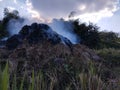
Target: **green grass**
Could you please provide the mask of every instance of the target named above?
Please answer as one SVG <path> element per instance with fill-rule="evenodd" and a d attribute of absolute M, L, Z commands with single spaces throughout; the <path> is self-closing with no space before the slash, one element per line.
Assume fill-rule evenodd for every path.
<path fill-rule="evenodd" d="M 2 71 L 0 71 L 0 90 L 8 90 L 9 88 L 9 78 L 8 67 L 8 63 L 7 63 L 4 70 Z"/>

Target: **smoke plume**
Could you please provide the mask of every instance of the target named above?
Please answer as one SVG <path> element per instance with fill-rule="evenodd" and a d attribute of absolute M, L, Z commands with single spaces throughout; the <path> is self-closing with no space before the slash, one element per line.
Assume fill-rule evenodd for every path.
<path fill-rule="evenodd" d="M 53 19 L 51 23 L 49 23 L 49 25 L 54 31 L 63 36 L 67 38 L 74 44 L 78 43 L 79 41 L 78 42 L 78 37 L 76 35 L 73 30 L 73 27 L 72 22 L 68 21 L 65 21 L 61 19 Z"/>
<path fill-rule="evenodd" d="M 20 18 L 18 19 L 12 19 L 8 22 L 7 29 L 10 35 L 11 36 L 15 34 L 18 34 L 20 30 L 21 30 L 24 25 L 29 25 L 33 23 L 34 21 L 35 20 L 30 20 L 26 18 Z"/>
<path fill-rule="evenodd" d="M 46 23 L 47 24 L 52 28 L 52 30 L 63 36 L 67 38 L 74 44 L 78 43 L 78 41 L 79 43 L 78 38 L 75 34 L 73 30 L 73 27 L 72 22 L 63 20 L 64 19 L 54 19 L 50 22 L 52 23 Z M 10 35 L 11 36 L 15 34 L 18 34 L 20 30 L 21 30 L 24 25 L 29 25 L 37 21 L 31 19 L 31 20 L 23 18 L 18 18 L 20 19 L 11 19 L 8 23 L 7 29 Z M 46 22 L 37 22 L 40 23 L 44 23 Z"/>

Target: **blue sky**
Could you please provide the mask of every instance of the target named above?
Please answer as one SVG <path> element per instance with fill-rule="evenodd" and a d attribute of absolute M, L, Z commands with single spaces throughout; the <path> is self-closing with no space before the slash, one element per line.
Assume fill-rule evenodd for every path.
<path fill-rule="evenodd" d="M 67 20 L 70 13 L 70 12 L 74 11 L 75 12 L 74 17 L 71 18 L 74 19 L 79 18 L 82 20 L 80 21 L 90 22 L 88 21 L 95 23 L 102 28 L 100 29 L 103 30 L 107 30 L 116 32 L 120 32 L 120 22 L 119 24 L 120 18 L 120 13 L 119 6 L 120 8 L 119 1 L 120 0 L 0 0 L 0 19 L 3 18 L 3 11 L 5 7 L 9 8 L 11 10 L 15 9 L 19 11 L 20 15 L 21 16 L 22 16 L 29 19 L 34 19 L 40 22 L 49 22 L 54 18 L 63 18 Z"/>

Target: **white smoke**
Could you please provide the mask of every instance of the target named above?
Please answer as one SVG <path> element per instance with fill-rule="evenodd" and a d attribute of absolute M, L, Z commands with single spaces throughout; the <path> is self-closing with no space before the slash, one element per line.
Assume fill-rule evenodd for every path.
<path fill-rule="evenodd" d="M 51 23 L 49 23 L 49 25 L 54 31 L 63 36 L 67 38 L 74 44 L 78 43 L 79 41 L 78 42 L 78 37 L 76 35 L 73 31 L 73 27 L 72 22 L 68 21 L 65 21 L 61 19 L 53 19 Z"/>
<path fill-rule="evenodd" d="M 7 29 L 10 35 L 11 36 L 15 34 L 18 34 L 19 30 L 21 29 L 23 25 L 22 26 L 23 21 L 18 20 L 14 19 L 11 19 L 8 24 Z"/>
<path fill-rule="evenodd" d="M 19 19 L 12 19 L 8 22 L 7 29 L 10 35 L 11 36 L 15 34 L 18 34 L 20 30 L 21 30 L 24 25 L 29 25 L 33 23 L 33 21 L 31 20 L 21 18 Z"/>
<path fill-rule="evenodd" d="M 68 21 L 65 21 L 61 19 L 53 19 L 51 23 L 45 23 L 48 24 L 52 29 L 52 30 L 63 36 L 67 38 L 74 44 L 78 43 L 79 41 L 77 40 L 79 40 L 75 33 L 74 34 L 72 22 Z M 15 34 L 18 34 L 20 30 L 21 30 L 24 25 L 29 25 L 33 23 L 34 22 L 36 21 L 32 20 L 25 19 L 19 18 L 21 19 L 11 19 L 8 24 L 7 29 L 10 35 L 11 36 Z M 40 23 L 42 22 L 37 22 Z"/>

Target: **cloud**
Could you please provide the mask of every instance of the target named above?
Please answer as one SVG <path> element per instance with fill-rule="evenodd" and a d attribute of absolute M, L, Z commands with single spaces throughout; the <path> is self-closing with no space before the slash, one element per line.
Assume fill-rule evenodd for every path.
<path fill-rule="evenodd" d="M 89 21 L 91 19 L 89 19 L 92 15 L 95 16 L 97 22 L 98 19 L 99 20 L 104 17 L 108 17 L 112 15 L 113 15 L 114 12 L 117 11 L 118 7 L 117 9 L 118 0 L 46 0 L 48 1 L 44 0 L 29 0 L 29 2 L 31 2 L 32 7 L 39 12 L 42 17 L 47 18 L 60 18 L 62 17 L 67 18 L 71 11 L 75 11 L 76 13 L 75 17 L 82 18 L 86 18 L 87 20 L 87 16 Z"/>
<path fill-rule="evenodd" d="M 0 0 L 0 11 L 4 11 L 2 10 L 6 7 L 10 8 L 9 9 L 13 8 L 17 9 L 20 13 L 20 15 L 26 17 L 30 19 L 34 18 L 35 19 L 42 22 L 47 22 L 54 18 L 63 18 L 68 19 L 68 17 L 71 12 L 76 12 L 71 16 L 75 16 L 72 18 L 79 18 L 84 21 L 88 21 L 97 22 L 102 18 L 107 17 L 111 17 L 114 13 L 114 12 L 118 10 L 118 0 Z M 0 12 L 0 16 L 1 14 L 3 17 L 3 12 Z"/>
<path fill-rule="evenodd" d="M 17 0 L 4 0 L 0 2 L 0 11 L 3 11 L 5 7 L 6 9 L 7 7 L 10 11 L 11 10 L 15 9 L 19 11 L 22 16 L 24 16 L 22 14 L 26 15 L 24 13 L 26 12 L 27 15 L 26 9 L 22 9 L 22 7 L 26 7 L 24 3 L 20 2 Z M 2 12 L 0 12 L 0 13 L 0 14 L 2 18 L 4 13 Z"/>
<path fill-rule="evenodd" d="M 98 24 L 98 26 L 101 26 L 101 30 L 112 31 L 120 33 L 120 25 L 119 20 L 120 22 L 120 15 L 119 17 L 120 12 L 119 10 L 119 13 L 118 11 L 116 15 L 115 13 L 112 17 L 108 18 L 101 19 Z"/>
<path fill-rule="evenodd" d="M 118 9 L 114 8 L 110 10 L 106 8 L 102 10 L 97 12 L 88 13 L 84 13 L 73 18 L 75 19 L 80 18 L 81 21 L 85 21 L 86 22 L 91 21 L 95 23 L 96 23 L 103 18 L 108 17 L 110 17 L 114 15 L 113 11 L 114 12 Z"/>
<path fill-rule="evenodd" d="M 33 8 L 31 4 L 28 0 L 2 0 L 0 3 L 0 11 L 3 11 L 5 7 L 6 9 L 7 7 L 10 11 L 14 10 L 18 10 L 21 17 L 32 19 L 36 20 L 36 21 L 40 20 L 38 21 L 42 21 L 42 18 L 41 18 L 39 13 L 35 10 Z M 0 19 L 2 19 L 4 15 L 4 13 L 2 12 L 0 12 Z"/>

